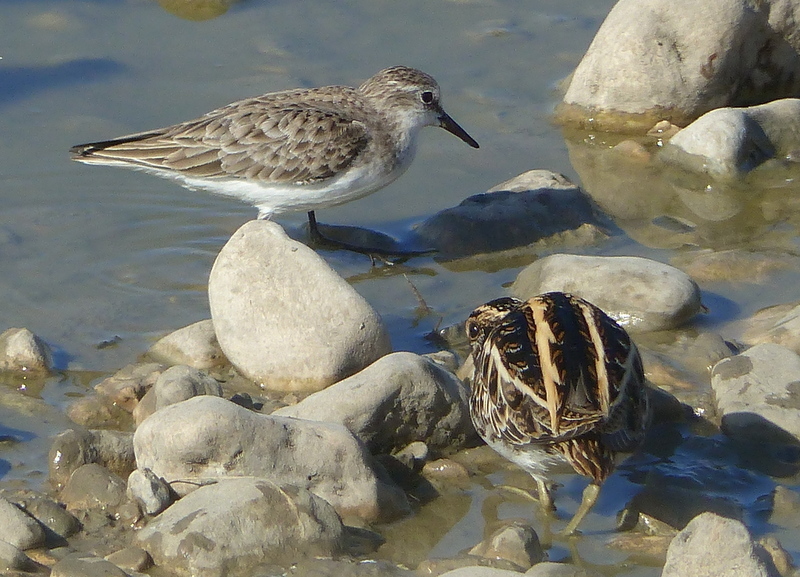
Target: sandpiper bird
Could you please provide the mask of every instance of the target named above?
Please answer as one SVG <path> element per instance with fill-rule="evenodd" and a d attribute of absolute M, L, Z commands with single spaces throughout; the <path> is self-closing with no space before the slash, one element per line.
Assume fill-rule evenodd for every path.
<path fill-rule="evenodd" d="M 470 402 L 471 417 L 479 434 L 493 449 L 531 474 L 536 482 L 540 502 L 547 511 L 554 509 L 546 474 L 550 467 L 566 460 L 578 473 L 590 479 L 580 506 L 564 530 L 564 534 L 571 535 L 596 501 L 600 486 L 614 469 L 616 453 L 633 451 L 642 441 L 649 422 L 649 406 L 640 355 L 624 329 L 597 307 L 579 297 L 552 291 L 523 302 L 514 298 L 499 298 L 475 309 L 466 322 L 474 369 Z"/>
<path fill-rule="evenodd" d="M 439 84 L 430 75 L 409 67 L 397 66 L 380 71 L 357 88 L 338 86 L 281 91 L 239 101 L 210 112 L 197 119 L 167 127 L 72 147 L 73 159 L 83 163 L 119 166 L 141 170 L 176 181 L 187 187 L 235 197 L 256 205 L 260 219 L 288 212 L 307 211 L 312 239 L 321 240 L 314 214 L 315 210 L 345 203 L 373 193 L 395 180 L 408 168 L 415 154 L 417 134 L 425 126 L 441 126 L 476 149 L 480 145 L 442 109 Z"/>

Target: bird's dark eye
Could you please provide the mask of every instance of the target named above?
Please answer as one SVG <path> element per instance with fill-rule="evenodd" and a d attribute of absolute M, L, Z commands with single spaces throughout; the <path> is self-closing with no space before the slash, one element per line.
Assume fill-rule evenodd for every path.
<path fill-rule="evenodd" d="M 434 95 L 432 91 L 424 91 L 420 94 L 420 98 L 423 103 L 427 105 L 432 104 L 434 101 Z"/>
<path fill-rule="evenodd" d="M 474 340 L 479 336 L 479 328 L 477 324 L 472 322 L 468 322 L 466 328 L 469 339 Z"/>

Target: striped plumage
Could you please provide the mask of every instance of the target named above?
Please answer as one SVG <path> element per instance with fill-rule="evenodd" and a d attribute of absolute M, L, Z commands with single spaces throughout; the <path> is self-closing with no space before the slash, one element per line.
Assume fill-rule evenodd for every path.
<path fill-rule="evenodd" d="M 641 358 L 626 332 L 600 309 L 585 300 L 564 293 L 552 292 L 524 301 L 512 298 L 501 298 L 476 308 L 465 323 L 474 365 L 470 406 L 472 419 L 480 436 L 498 452 L 530 473 L 536 481 L 542 506 L 552 509 L 552 500 L 547 483 L 547 471 L 555 463 L 566 460 L 577 472 L 591 479 L 580 508 L 564 532 L 572 533 L 596 500 L 599 487 L 614 469 L 616 453 L 633 451 L 642 441 L 649 419 L 649 411 Z"/>

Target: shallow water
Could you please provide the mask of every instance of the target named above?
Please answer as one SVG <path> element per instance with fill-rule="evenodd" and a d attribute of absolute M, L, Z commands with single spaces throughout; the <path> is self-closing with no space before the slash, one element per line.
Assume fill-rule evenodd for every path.
<path fill-rule="evenodd" d="M 206 278 L 219 248 L 256 210 L 229 199 L 191 192 L 157 178 L 125 170 L 80 165 L 69 161 L 70 145 L 170 124 L 244 97 L 297 86 L 356 84 L 383 67 L 401 63 L 421 68 L 438 78 L 447 110 L 482 146 L 477 152 L 441 130 L 424 130 L 417 159 L 403 178 L 366 199 L 317 214 L 322 222 L 363 226 L 401 235 L 415 222 L 529 169 L 548 168 L 581 183 L 622 230 L 609 241 L 585 252 L 649 256 L 665 262 L 698 248 L 779 250 L 797 257 L 798 212 L 794 169 L 775 166 L 732 188 L 659 172 L 607 155 L 613 140 L 602 135 L 570 134 L 568 142 L 548 118 L 558 99 L 557 84 L 575 67 L 613 2 L 609 0 L 542 2 L 487 0 L 392 1 L 356 0 L 336 3 L 240 2 L 215 19 L 195 23 L 171 14 L 154 2 L 0 0 L 0 134 L 0 329 L 24 325 L 53 346 L 60 375 L 41 383 L 16 379 L 0 381 L 0 486 L 41 485 L 45 480 L 48 436 L 69 425 L 60 409 L 102 377 L 137 359 L 159 336 L 208 316 Z M 423 257 L 395 270 L 373 270 L 364 256 L 325 252 L 324 256 L 383 315 L 397 350 L 432 351 L 436 346 L 425 336 L 433 330 L 463 320 L 476 305 L 498 296 L 527 261 L 460 267 Z M 483 537 L 481 518 L 522 516 L 541 523 L 530 504 L 488 498 L 496 492 L 477 485 L 451 501 L 432 502 L 398 531 L 399 550 L 382 555 L 411 565 L 422 558 L 451 556 Z M 726 323 L 767 305 L 800 299 L 798 265 L 792 262 L 756 280 L 700 282 L 709 312 L 693 326 L 736 334 Z M 551 560 L 580 558 L 612 575 L 658 575 L 659 569 L 601 545 L 615 514 L 631 494 L 631 482 L 620 472 L 605 486 L 597 512 L 587 519 L 586 532 L 602 536 L 582 540 L 577 552 L 558 542 L 550 550 Z M 752 503 L 771 488 L 771 478 L 755 473 L 741 486 L 724 489 L 726 495 L 745 506 L 757 531 L 768 531 Z M 686 455 L 671 453 L 671 465 L 707 460 L 710 468 L 737 470 L 738 456 L 689 442 Z M 560 477 L 564 517 L 576 507 L 584 482 L 569 473 Z M 279 219 L 296 236 L 303 238 L 304 215 Z M 800 551 L 797 535 L 780 533 L 781 540 L 792 552 Z M 423 529 L 430 537 L 415 550 L 406 540 Z M 411 282 L 433 312 L 422 316 Z M 513 472 L 501 467 L 489 480 L 494 485 Z M 436 506 L 459 514 L 443 519 Z"/>

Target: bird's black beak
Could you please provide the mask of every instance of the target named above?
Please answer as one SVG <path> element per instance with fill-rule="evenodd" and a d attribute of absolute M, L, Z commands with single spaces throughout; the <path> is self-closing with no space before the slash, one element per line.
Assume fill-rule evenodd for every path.
<path fill-rule="evenodd" d="M 457 123 L 445 112 L 441 109 L 439 117 L 439 126 L 456 136 L 474 148 L 479 148 L 479 144 Z"/>

